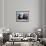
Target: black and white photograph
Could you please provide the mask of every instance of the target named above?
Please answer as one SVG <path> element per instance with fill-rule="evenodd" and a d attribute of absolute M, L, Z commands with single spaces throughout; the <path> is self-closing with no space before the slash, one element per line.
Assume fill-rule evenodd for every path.
<path fill-rule="evenodd" d="M 16 11 L 16 22 L 29 22 L 29 11 Z"/>
<path fill-rule="evenodd" d="M 0 0 L 0 46 L 46 46 L 46 0 Z"/>

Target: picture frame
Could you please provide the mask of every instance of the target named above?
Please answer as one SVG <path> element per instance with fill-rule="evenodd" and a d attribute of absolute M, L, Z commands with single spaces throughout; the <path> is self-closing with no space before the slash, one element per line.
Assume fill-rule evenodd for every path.
<path fill-rule="evenodd" d="M 29 22 L 29 11 L 16 11 L 16 22 Z"/>

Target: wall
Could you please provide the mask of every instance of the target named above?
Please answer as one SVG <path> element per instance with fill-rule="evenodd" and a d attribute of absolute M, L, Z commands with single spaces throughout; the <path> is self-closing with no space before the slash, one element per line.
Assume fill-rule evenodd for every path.
<path fill-rule="evenodd" d="M 45 1 L 45 38 L 46 36 L 46 0 Z"/>
<path fill-rule="evenodd" d="M 4 0 L 5 4 L 4 8 L 5 6 L 5 11 L 4 15 L 5 13 L 4 19 L 5 17 L 4 21 L 5 19 L 4 23 L 5 21 L 5 27 L 9 27 L 13 30 L 11 31 L 18 32 L 33 32 L 35 28 L 43 26 L 42 25 L 42 11 L 41 13 L 42 8 L 41 10 L 42 7 L 41 4 L 42 6 L 41 1 L 43 0 Z M 22 11 L 25 10 L 23 11 L 29 10 L 30 11 L 29 16 L 29 22 L 16 22 L 16 11 Z"/>
<path fill-rule="evenodd" d="M 3 2 L 4 1 L 0 0 L 0 27 L 4 26 L 3 25 Z"/>
<path fill-rule="evenodd" d="M 2 33 L 1 27 L 2 29 L 3 26 L 3 0 L 0 0 L 0 33 Z"/>
<path fill-rule="evenodd" d="M 42 16 L 43 20 L 42 18 L 43 21 L 42 24 L 43 22 L 42 26 L 43 24 L 43 37 L 46 37 L 46 0 L 43 0 L 43 4 L 42 9 L 43 7 L 42 14 L 43 18 Z"/>
<path fill-rule="evenodd" d="M 45 1 L 45 26 L 46 24 L 46 0 Z"/>

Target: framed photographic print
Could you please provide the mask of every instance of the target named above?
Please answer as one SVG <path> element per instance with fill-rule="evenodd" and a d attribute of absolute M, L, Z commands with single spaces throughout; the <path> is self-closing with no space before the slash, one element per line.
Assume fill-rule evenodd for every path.
<path fill-rule="evenodd" d="M 29 11 L 16 11 L 16 22 L 29 22 Z"/>

